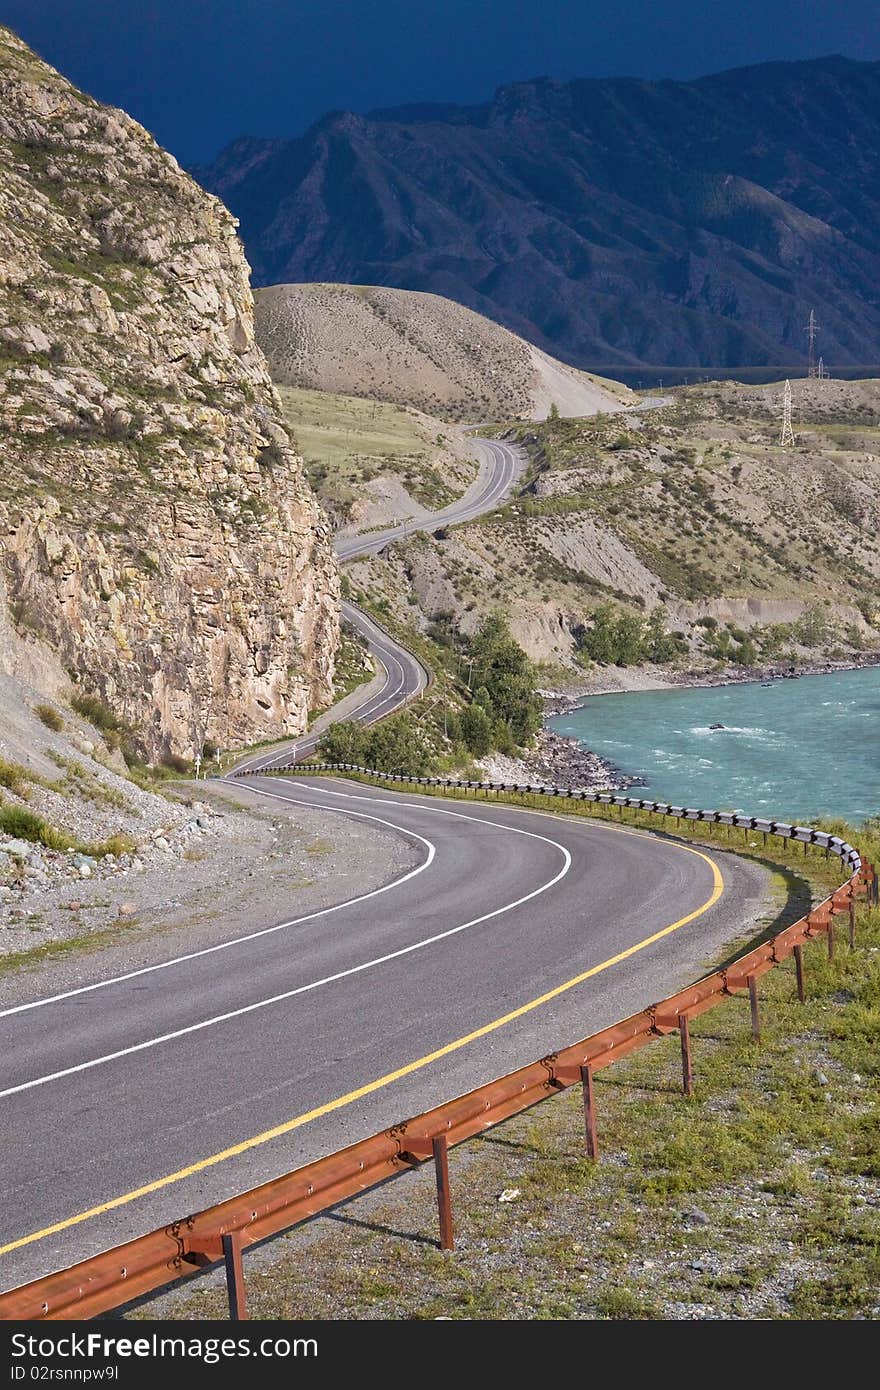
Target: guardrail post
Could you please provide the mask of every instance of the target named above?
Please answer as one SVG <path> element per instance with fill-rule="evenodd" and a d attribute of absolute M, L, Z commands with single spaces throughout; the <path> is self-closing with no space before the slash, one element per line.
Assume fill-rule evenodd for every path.
<path fill-rule="evenodd" d="M 685 1096 L 689 1097 L 693 1096 L 693 1076 L 689 1024 L 686 1014 L 679 1014 L 678 1022 L 681 1044 L 682 1072 L 683 1088 Z"/>
<path fill-rule="evenodd" d="M 435 1166 L 440 1238 L 440 1248 L 444 1250 L 454 1250 L 454 1236 L 448 1163 L 448 1142 L 445 1134 L 432 1139 L 432 1148 Z"/>
<path fill-rule="evenodd" d="M 855 900 L 851 896 L 848 906 L 848 936 L 849 946 L 852 951 L 855 947 L 855 935 L 856 917 Z"/>
<path fill-rule="evenodd" d="M 801 1003 L 805 1003 L 805 983 L 803 959 L 803 947 L 795 944 L 794 951 L 796 970 L 797 988 L 798 998 Z"/>
<path fill-rule="evenodd" d="M 592 1068 L 588 1065 L 582 1065 L 580 1070 L 583 1093 L 583 1103 L 585 1123 L 586 1145 L 587 1156 L 594 1160 L 598 1160 L 598 1149 L 596 1132 Z"/>
<path fill-rule="evenodd" d="M 750 1002 L 752 1034 L 755 1041 L 760 1041 L 760 1024 L 758 1003 L 757 980 L 755 974 L 750 974 L 747 979 Z"/>
<path fill-rule="evenodd" d="M 222 1245 L 225 1263 L 227 1287 L 230 1315 L 230 1320 L 249 1320 L 242 1262 L 242 1246 L 240 1232 L 222 1235 Z"/>
<path fill-rule="evenodd" d="M 827 933 L 828 959 L 833 961 L 835 944 L 834 935 L 834 922 L 833 917 L 830 917 L 828 922 Z"/>

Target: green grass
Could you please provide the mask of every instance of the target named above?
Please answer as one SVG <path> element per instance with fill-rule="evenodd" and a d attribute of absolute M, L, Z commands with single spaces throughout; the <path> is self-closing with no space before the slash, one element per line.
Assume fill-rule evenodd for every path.
<path fill-rule="evenodd" d="M 34 706 L 34 711 L 45 726 L 56 732 L 60 732 L 64 727 L 64 719 L 54 707 L 44 703 Z"/>
<path fill-rule="evenodd" d="M 19 839 L 60 852 L 74 850 L 97 859 L 111 854 L 117 857 L 125 853 L 134 853 L 137 843 L 127 834 L 117 833 L 100 842 L 81 842 L 67 832 L 52 825 L 39 815 L 24 807 L 0 803 L 0 830 Z"/>
<path fill-rule="evenodd" d="M 61 851 L 75 847 L 75 840 L 65 832 L 52 826 L 40 816 L 24 807 L 12 805 L 0 804 L 0 830 L 19 839 L 32 843 L 39 843 L 50 849 Z"/>
<path fill-rule="evenodd" d="M 0 758 L 0 787 L 4 787 L 20 797 L 26 798 L 30 784 L 48 785 L 44 779 L 21 764 Z"/>
<path fill-rule="evenodd" d="M 0 977 L 13 974 L 20 970 L 39 965 L 46 961 L 63 959 L 71 955 L 99 950 L 110 944 L 118 944 L 122 934 L 140 926 L 139 919 L 130 916 L 111 928 L 70 937 L 27 949 L 0 955 Z"/>
<path fill-rule="evenodd" d="M 134 810 L 123 794 L 115 788 L 108 785 L 83 765 L 75 760 L 66 758 L 60 754 L 50 751 L 49 755 L 65 775 L 56 788 L 63 792 L 105 806 Z"/>
<path fill-rule="evenodd" d="M 402 406 L 344 395 L 280 386 L 279 393 L 285 418 L 304 457 L 309 480 L 325 503 L 343 512 L 350 510 L 358 496 L 358 489 L 373 478 L 390 473 L 400 476 L 410 495 L 427 507 L 438 508 L 455 499 L 464 489 L 464 485 L 449 486 L 437 470 L 431 466 L 431 458 L 442 445 Z"/>
<path fill-rule="evenodd" d="M 436 1212 L 431 1167 L 343 1207 L 338 1217 L 309 1228 L 307 1247 L 295 1231 L 259 1269 L 245 1265 L 251 1314 L 255 1318 L 411 1318 L 632 1320 L 689 1317 L 841 1320 L 878 1317 L 880 1278 L 880 1207 L 876 1200 L 880 1163 L 880 911 L 859 910 L 855 951 L 840 944 L 832 962 L 821 940 L 806 947 L 807 1003 L 798 1003 L 791 960 L 760 980 L 761 1041 L 752 1040 L 747 997 L 732 998 L 692 1023 L 696 1095 L 682 1097 L 677 1037 L 661 1040 L 599 1073 L 594 1082 L 601 1158 L 596 1163 L 584 1157 L 582 1100 L 577 1086 L 452 1151 L 450 1162 L 456 1233 L 456 1251 L 441 1254 L 435 1247 Z M 204 1288 L 184 1292 L 162 1317 L 225 1317 L 223 1292 Z M 504 1187 L 519 1188 L 517 1201 L 500 1208 L 497 1197 Z M 148 1307 L 129 1316 L 152 1316 Z"/>

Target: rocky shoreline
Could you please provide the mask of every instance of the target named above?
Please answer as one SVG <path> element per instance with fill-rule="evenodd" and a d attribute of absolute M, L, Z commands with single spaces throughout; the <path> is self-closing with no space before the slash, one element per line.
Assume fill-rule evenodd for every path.
<path fill-rule="evenodd" d="M 563 736 L 545 727 L 536 736 L 535 745 L 519 759 L 496 753 L 480 760 L 477 765 L 488 780 L 517 784 L 540 784 L 557 786 L 579 791 L 621 790 L 630 786 L 644 785 L 643 779 L 625 774 L 611 762 L 582 747 L 576 739 Z"/>

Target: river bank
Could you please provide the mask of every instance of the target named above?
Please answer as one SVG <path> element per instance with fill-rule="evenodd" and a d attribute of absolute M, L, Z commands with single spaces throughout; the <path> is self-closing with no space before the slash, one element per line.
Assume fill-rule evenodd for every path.
<path fill-rule="evenodd" d="M 544 728 L 536 735 L 535 744 L 520 757 L 516 758 L 501 754 L 493 754 L 479 760 L 477 764 L 486 779 L 517 785 L 551 785 L 579 791 L 619 790 L 643 784 L 643 780 L 626 774 L 611 761 L 583 747 L 577 739 L 564 736 L 549 728 Z"/>
<path fill-rule="evenodd" d="M 599 695 L 632 693 L 677 688 L 713 688 L 733 685 L 795 679 L 803 676 L 832 674 L 880 665 L 880 653 L 870 651 L 860 659 L 803 661 L 795 665 L 788 663 L 773 663 L 755 666 L 729 665 L 719 670 L 692 667 L 679 669 L 647 664 L 636 667 L 618 667 L 602 666 L 575 677 L 561 689 L 541 691 L 545 719 L 580 707 L 585 698 Z"/>

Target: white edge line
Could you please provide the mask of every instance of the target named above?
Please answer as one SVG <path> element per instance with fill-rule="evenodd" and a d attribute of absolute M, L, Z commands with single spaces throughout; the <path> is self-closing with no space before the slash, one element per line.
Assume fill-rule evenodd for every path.
<path fill-rule="evenodd" d="M 432 842 L 410 830 L 366 813 L 344 810 L 339 813 L 370 819 L 418 840 L 428 848 L 428 854 L 422 863 L 402 876 L 379 888 L 327 908 L 195 951 L 125 973 L 37 1000 L 0 1010 L 0 1019 L 41 1007 L 159 971 L 262 938 L 280 931 L 353 906 L 398 887 L 419 875 L 429 867 L 435 856 L 436 848 Z M 315 809 L 314 802 L 276 796 L 275 799 Z M 273 794 L 248 788 L 256 794 L 269 796 Z M 332 814 L 335 808 L 327 808 Z"/>
<path fill-rule="evenodd" d="M 100 1057 L 0 1090 L 0 1100 L 5 1098 L 163 1044 L 284 1001 L 384 964 L 430 946 L 514 909 L 546 892 L 567 875 L 572 861 L 570 852 L 562 845 L 546 836 L 509 826 L 499 827 L 499 823 L 439 808 L 422 806 L 417 803 L 394 803 L 395 804 L 452 816 L 460 819 L 489 825 L 540 840 L 561 851 L 564 861 L 563 866 L 552 879 L 516 900 L 457 926 L 379 957 L 272 997 L 242 1007 Z M 257 794 L 284 801 L 293 799 L 251 788 Z M 380 818 L 350 811 L 346 808 L 341 814 L 359 814 L 374 821 Z"/>

